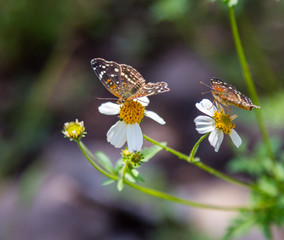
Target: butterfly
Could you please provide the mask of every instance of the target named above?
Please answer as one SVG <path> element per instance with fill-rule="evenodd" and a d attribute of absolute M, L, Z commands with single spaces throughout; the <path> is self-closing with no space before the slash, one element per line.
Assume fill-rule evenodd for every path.
<path fill-rule="evenodd" d="M 123 64 L 119 64 L 113 61 L 107 61 L 101 58 L 95 58 L 91 60 L 91 65 L 96 74 L 101 82 L 105 87 L 108 90 L 115 96 L 118 98 L 118 102 L 121 103 L 145 96 L 149 96 L 158 94 L 170 91 L 166 82 L 161 82 L 153 83 L 149 82 L 147 83 L 140 73 L 132 67 L 128 65 Z"/>
<path fill-rule="evenodd" d="M 211 81 L 211 91 L 214 98 L 220 103 L 228 107 L 229 109 L 228 105 L 232 105 L 245 110 L 251 110 L 254 108 L 260 108 L 260 107 L 253 104 L 250 98 L 246 96 L 239 91 L 233 86 L 217 78 L 213 77 L 210 81 Z"/>

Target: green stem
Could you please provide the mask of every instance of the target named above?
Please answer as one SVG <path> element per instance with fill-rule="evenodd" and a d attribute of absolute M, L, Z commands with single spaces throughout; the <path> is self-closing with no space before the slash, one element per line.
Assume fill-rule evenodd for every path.
<path fill-rule="evenodd" d="M 207 133 L 203 135 L 196 143 L 192 149 L 188 158 L 189 163 L 190 162 L 193 162 L 194 160 L 194 158 L 200 144 L 210 133 Z"/>
<path fill-rule="evenodd" d="M 145 135 L 143 135 L 146 140 L 154 144 L 159 146 L 165 150 L 171 153 L 181 159 L 185 160 L 202 169 L 215 176 L 220 178 L 224 180 L 235 184 L 240 185 L 247 188 L 253 188 L 254 190 L 254 186 L 251 184 L 246 183 L 231 177 L 216 170 L 201 162 L 188 161 L 191 159 L 188 156 L 173 149 L 169 147 L 165 146 L 151 138 Z M 204 137 L 206 134 L 199 140 L 200 142 L 206 137 Z"/>
<path fill-rule="evenodd" d="M 115 180 L 119 180 L 119 177 L 114 175 L 115 174 L 110 173 L 102 168 L 103 167 L 99 166 L 98 161 L 95 161 L 96 159 L 88 149 L 83 143 L 81 140 L 78 140 L 77 143 L 80 149 L 86 158 L 94 168 L 95 168 L 101 173 L 106 176 Z"/>
<path fill-rule="evenodd" d="M 124 180 L 124 183 L 129 186 L 137 190 L 152 196 L 170 201 L 181 204 L 193 207 L 197 207 L 199 208 L 216 210 L 231 211 L 235 211 L 244 210 L 249 211 L 253 210 L 253 208 L 241 206 L 237 206 L 227 207 L 213 205 L 205 204 L 193 201 L 191 201 L 181 198 L 159 191 L 149 188 L 143 187 L 131 182 Z M 78 140 L 77 143 L 80 149 L 84 155 L 93 167 L 97 169 L 101 174 L 105 175 L 105 176 L 114 180 L 118 180 L 121 178 L 120 177 L 103 169 L 102 167 L 98 166 L 96 158 L 95 158 L 81 140 Z"/>
<path fill-rule="evenodd" d="M 244 78 L 251 98 L 254 103 L 259 106 L 259 101 L 255 86 L 252 77 L 246 57 L 244 51 L 241 41 L 237 25 L 233 7 L 228 7 L 231 28 L 237 52 L 243 73 Z M 267 153 L 272 160 L 275 161 L 275 157 L 272 148 L 267 130 L 260 110 L 256 109 L 255 108 L 255 112 L 257 120 L 263 141 L 264 141 Z"/>
<path fill-rule="evenodd" d="M 226 207 L 213 205 L 205 204 L 197 202 L 191 201 L 185 199 L 179 198 L 169 194 L 163 192 L 148 188 L 137 185 L 128 181 L 125 181 L 125 184 L 135 189 L 153 196 L 177 203 L 193 207 L 201 208 L 206 209 L 218 210 L 229 211 L 236 211 L 245 210 L 249 211 L 253 209 L 251 208 L 241 206 L 235 207 Z"/>

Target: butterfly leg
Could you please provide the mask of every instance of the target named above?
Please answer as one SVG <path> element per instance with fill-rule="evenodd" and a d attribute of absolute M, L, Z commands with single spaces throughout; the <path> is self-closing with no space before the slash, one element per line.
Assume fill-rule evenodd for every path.
<path fill-rule="evenodd" d="M 229 114 L 227 115 L 231 115 L 231 108 L 228 106 L 226 106 L 226 110 L 229 109 Z"/>
<path fill-rule="evenodd" d="M 227 114 L 229 108 L 229 112 L 228 115 L 232 114 L 231 113 L 231 108 L 227 105 L 225 105 L 226 109 L 225 107 L 225 114 Z"/>
<path fill-rule="evenodd" d="M 216 100 L 215 98 L 214 100 L 211 107 L 209 108 L 208 109 L 208 110 L 212 108 Z"/>

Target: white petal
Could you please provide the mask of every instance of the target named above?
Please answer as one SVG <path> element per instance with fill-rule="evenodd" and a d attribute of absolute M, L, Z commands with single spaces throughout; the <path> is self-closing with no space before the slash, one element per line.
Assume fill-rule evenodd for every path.
<path fill-rule="evenodd" d="M 210 117 L 206 116 L 199 116 L 195 118 L 194 121 L 196 125 L 196 130 L 199 132 L 197 133 L 204 134 L 213 131 L 215 128 L 215 120 Z"/>
<path fill-rule="evenodd" d="M 120 105 L 119 105 L 115 103 L 109 102 L 108 102 L 101 104 L 98 108 L 99 112 L 106 115 L 114 115 L 119 114 L 120 110 Z"/>
<path fill-rule="evenodd" d="M 111 127 L 107 133 L 107 141 L 109 142 L 117 148 L 120 148 L 125 144 L 126 140 L 126 125 L 123 121 L 119 121 Z"/>
<path fill-rule="evenodd" d="M 233 129 L 232 130 L 230 134 L 231 139 L 235 145 L 235 146 L 239 148 L 240 144 L 241 146 L 242 141 L 240 137 L 237 132 Z"/>
<path fill-rule="evenodd" d="M 150 102 L 148 97 L 144 96 L 145 97 L 141 97 L 136 100 L 141 103 L 144 107 L 148 106 Z"/>
<path fill-rule="evenodd" d="M 224 134 L 222 130 L 216 128 L 216 129 L 213 130 L 210 134 L 208 139 L 212 147 L 213 145 L 215 152 L 218 152 L 219 149 L 224 137 Z"/>
<path fill-rule="evenodd" d="M 206 99 L 203 99 L 200 103 L 196 103 L 196 107 L 202 112 L 210 116 L 213 116 L 215 110 L 216 112 L 217 110 L 217 109 L 215 105 L 213 105 L 213 104 L 210 100 Z"/>
<path fill-rule="evenodd" d="M 140 127 L 139 124 L 135 123 L 136 124 L 127 124 L 127 140 L 128 148 L 129 152 L 140 151 L 142 147 L 143 143 L 143 135 Z"/>
<path fill-rule="evenodd" d="M 145 116 L 146 116 L 152 119 L 162 125 L 164 125 L 166 123 L 163 118 L 162 118 L 156 113 L 152 111 L 149 111 L 145 110 Z"/>
<path fill-rule="evenodd" d="M 214 150 L 216 151 L 214 152 L 218 152 L 219 149 L 222 143 L 224 138 L 224 134 L 222 130 L 218 129 L 218 139 Z"/>

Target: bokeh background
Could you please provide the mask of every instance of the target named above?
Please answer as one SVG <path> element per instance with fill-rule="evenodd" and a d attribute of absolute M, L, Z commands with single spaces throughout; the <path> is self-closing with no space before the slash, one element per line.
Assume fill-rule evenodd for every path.
<path fill-rule="evenodd" d="M 95 97 L 111 97 L 90 68 L 90 60 L 96 56 L 133 66 L 150 82 L 167 81 L 171 92 L 151 97 L 148 109 L 155 111 L 166 120 L 167 125 L 161 126 L 150 119 L 143 119 L 142 132 L 159 141 L 167 141 L 168 145 L 187 154 L 200 136 L 196 133 L 193 119 L 200 114 L 194 105 L 205 97 L 213 100 L 211 94 L 201 95 L 209 89 L 199 82 L 209 83 L 210 77 L 216 76 L 234 85 L 243 92 L 247 92 L 231 34 L 227 11 L 222 1 L 158 0 L 62 0 L 58 1 L 12 0 L 1 1 L 0 16 L 0 222 L 0 239 L 39 239 L 47 240 L 100 239 L 104 240 L 183 239 L 209 240 L 220 239 L 229 223 L 236 213 L 188 208 L 141 194 L 127 187 L 121 192 L 117 192 L 115 184 L 105 187 L 101 186 L 104 177 L 90 166 L 75 143 L 63 138 L 61 131 L 64 123 L 77 118 L 85 123 L 87 135 L 83 142 L 93 151 L 103 150 L 115 163 L 121 152 L 106 142 L 106 132 L 118 119 L 114 116 L 103 116 L 96 110 L 101 103 Z M 284 103 L 284 57 L 284 5 L 282 1 L 259 0 L 255 1 L 242 0 L 236 7 L 236 14 L 245 50 L 261 101 L 261 109 L 271 136 L 283 138 Z M 165 152 L 160 153 L 139 170 L 146 180 L 145 185 L 196 201 L 227 206 L 247 204 L 248 193 L 244 189 L 224 182 L 195 167 Z M 206 139 L 201 145 L 197 154 L 203 162 L 221 171 L 243 180 L 251 180 L 248 176 L 232 174 L 226 164 L 236 155 L 236 149 L 226 137 L 220 151 L 216 154 Z M 244 145 L 251 149 L 261 141 L 254 113 L 233 108 L 233 113 L 238 114 L 236 129 L 243 139 Z M 255 229 L 241 240 L 263 240 L 262 234 Z M 274 228 L 275 239 L 283 239 L 282 229 Z M 151 145 L 144 141 L 145 146 Z"/>

